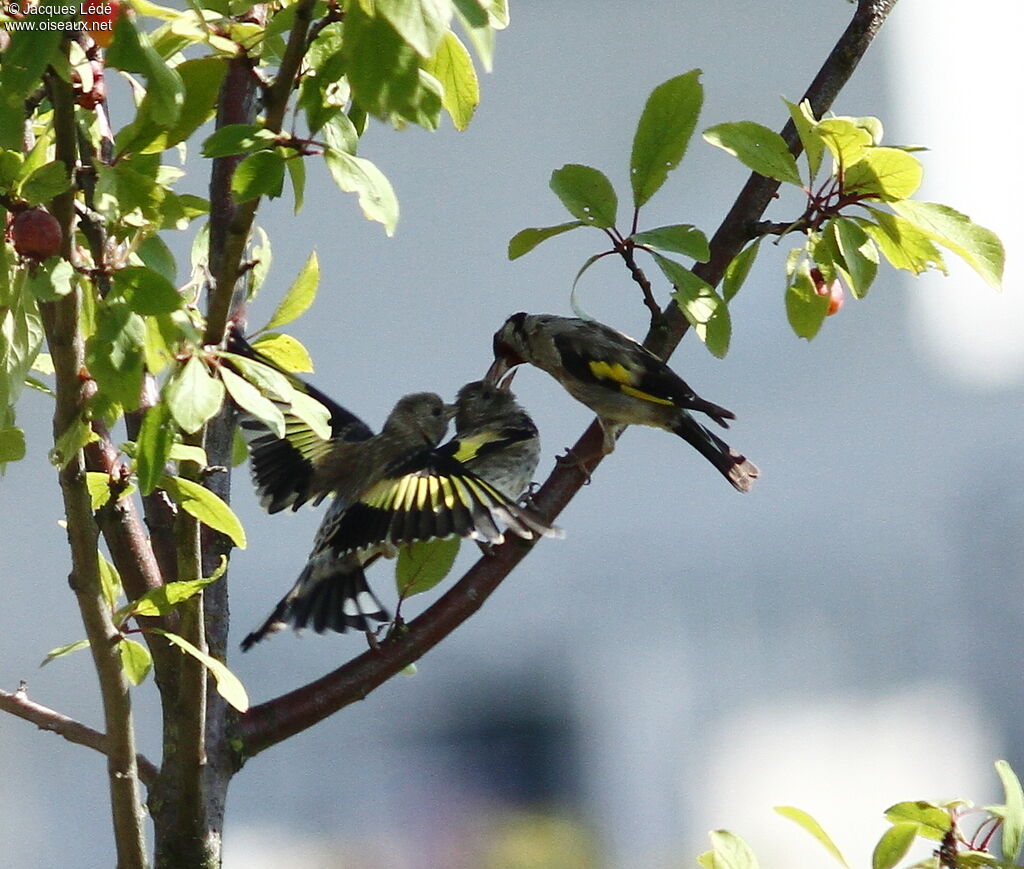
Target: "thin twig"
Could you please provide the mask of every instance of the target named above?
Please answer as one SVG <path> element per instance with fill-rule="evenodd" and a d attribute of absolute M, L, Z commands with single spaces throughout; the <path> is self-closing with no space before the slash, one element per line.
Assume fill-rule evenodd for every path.
<path fill-rule="evenodd" d="M 104 755 L 108 755 L 108 741 L 106 735 L 87 726 L 78 721 L 29 699 L 25 690 L 22 688 L 13 693 L 0 690 L 0 710 L 35 724 L 39 729 L 55 733 L 70 742 L 88 747 Z M 136 761 L 140 779 L 148 788 L 156 778 L 159 772 L 156 766 L 142 754 L 136 754 Z"/>

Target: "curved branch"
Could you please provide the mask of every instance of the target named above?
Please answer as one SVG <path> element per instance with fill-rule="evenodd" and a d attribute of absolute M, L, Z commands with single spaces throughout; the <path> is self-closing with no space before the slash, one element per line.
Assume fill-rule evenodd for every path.
<path fill-rule="evenodd" d="M 449 591 L 409 624 L 404 634 L 383 640 L 378 650 L 370 650 L 315 681 L 250 709 L 239 721 L 238 733 L 244 744 L 242 755 L 249 757 L 309 727 L 368 694 L 386 680 L 415 661 L 475 612 L 503 579 L 530 551 L 532 544 L 516 539 L 499 546 L 494 555 L 481 558 Z M 817 117 L 826 111 L 853 72 L 897 0 L 860 0 L 853 18 L 805 94 Z M 749 227 L 761 217 L 780 183 L 755 173 L 747 182 L 710 242 L 711 256 L 707 263 L 698 264 L 693 271 L 713 286 L 720 281 L 726 267 L 748 238 Z M 576 456 L 592 456 L 583 463 L 563 463 L 556 467 L 533 500 L 542 514 L 553 520 L 588 479 L 601 460 L 599 446 L 602 439 L 601 428 L 595 420 L 572 448 Z M 685 333 L 688 323 L 674 303 L 665 310 L 663 320 L 647 335 L 646 346 L 667 359 Z M 795 155 L 801 146 L 791 121 L 781 132 Z"/>
<path fill-rule="evenodd" d="M 52 732 L 73 743 L 85 746 L 105 755 L 109 754 L 108 740 L 106 735 L 52 709 L 28 699 L 24 687 L 13 693 L 0 690 L 0 709 L 34 724 L 40 729 Z M 158 775 L 158 768 L 142 754 L 136 754 L 136 762 L 140 779 L 148 788 Z"/>

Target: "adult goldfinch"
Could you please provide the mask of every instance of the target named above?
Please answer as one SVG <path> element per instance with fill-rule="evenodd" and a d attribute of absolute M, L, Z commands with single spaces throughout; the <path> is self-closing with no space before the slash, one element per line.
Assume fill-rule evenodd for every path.
<path fill-rule="evenodd" d="M 526 361 L 551 374 L 572 396 L 596 412 L 604 430 L 604 453 L 610 453 L 615 447 L 613 424 L 640 424 L 669 430 L 693 445 L 738 491 L 749 491 L 759 468 L 694 419 L 688 411 L 702 412 L 726 429 L 734 413 L 701 398 L 660 359 L 630 337 L 596 321 L 542 314 L 516 313 L 494 334 L 493 345 L 495 360 L 486 378 L 494 383 L 511 368 Z"/>

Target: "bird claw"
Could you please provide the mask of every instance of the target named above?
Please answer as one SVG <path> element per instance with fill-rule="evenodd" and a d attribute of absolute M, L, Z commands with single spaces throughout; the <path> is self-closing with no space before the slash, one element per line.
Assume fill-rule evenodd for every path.
<path fill-rule="evenodd" d="M 592 482 L 592 477 L 590 472 L 586 465 L 586 458 L 581 456 L 572 447 L 565 447 L 566 451 L 565 455 L 556 456 L 556 463 L 565 466 L 571 467 L 577 470 L 584 478 L 584 485 L 588 485 Z"/>

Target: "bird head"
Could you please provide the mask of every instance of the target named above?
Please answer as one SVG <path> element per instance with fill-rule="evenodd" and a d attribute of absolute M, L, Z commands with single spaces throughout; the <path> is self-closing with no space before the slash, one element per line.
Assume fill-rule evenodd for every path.
<path fill-rule="evenodd" d="M 527 314 L 520 312 L 509 317 L 503 325 L 495 334 L 493 340 L 494 360 L 484 379 L 497 384 L 505 373 L 511 368 L 528 361 L 528 355 Z"/>
<path fill-rule="evenodd" d="M 456 405 L 446 405 L 439 395 L 432 393 L 416 393 L 405 396 L 399 400 L 385 422 L 383 431 L 393 436 L 399 436 L 413 443 L 421 442 L 432 447 L 437 445 L 445 435 L 449 421 L 456 412 Z"/>
<path fill-rule="evenodd" d="M 456 395 L 455 412 L 456 430 L 460 433 L 488 425 L 506 415 L 520 410 L 509 387 L 514 375 L 514 371 L 497 384 L 484 380 L 473 381 L 464 385 Z"/>

